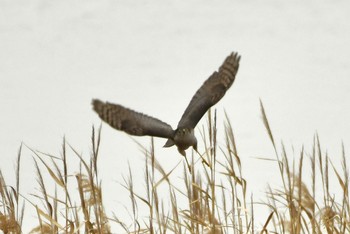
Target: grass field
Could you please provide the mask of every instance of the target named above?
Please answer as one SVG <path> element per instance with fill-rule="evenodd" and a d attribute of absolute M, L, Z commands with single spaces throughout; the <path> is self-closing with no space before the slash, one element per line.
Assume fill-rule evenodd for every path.
<path fill-rule="evenodd" d="M 245 178 L 242 172 L 243 166 L 238 153 L 233 130 L 228 117 L 223 125 L 226 140 L 224 148 L 218 147 L 216 113 L 208 113 L 207 128 L 200 131 L 206 151 L 201 155 L 193 153 L 187 157 L 188 165 L 184 162 L 181 180 L 184 184 L 183 189 L 173 183 L 173 170 L 166 171 L 157 160 L 153 148 L 153 140 L 150 149 L 142 147 L 145 158 L 145 191 L 141 195 L 135 192 L 132 167 L 122 183 L 130 198 L 129 210 L 131 222 L 119 216 L 111 207 L 105 207 L 103 200 L 104 189 L 100 180 L 98 164 L 100 141 L 100 129 L 92 131 L 90 159 L 86 160 L 71 146 L 63 140 L 61 158 L 34 151 L 37 180 L 40 190 L 35 194 L 22 194 L 20 188 L 21 163 L 21 147 L 18 154 L 15 185 L 8 185 L 0 172 L 0 229 L 4 233 L 21 233 L 25 210 L 28 205 L 35 207 L 37 220 L 33 225 L 31 233 L 116 233 L 111 229 L 117 225 L 125 233 L 286 233 L 350 233 L 350 209 L 348 187 L 349 171 L 343 146 L 341 168 L 335 168 L 326 153 L 322 152 L 318 136 L 315 134 L 312 152 L 299 151 L 297 159 L 288 156 L 283 143 L 278 150 L 262 104 L 261 107 L 262 119 L 275 151 L 275 160 L 282 186 L 269 185 L 265 198 L 256 198 L 246 192 L 250 183 Z M 67 150 L 72 152 L 80 159 L 80 168 L 74 169 L 80 173 L 71 176 L 73 172 L 67 170 Z M 270 214 L 263 218 L 264 225 L 256 225 L 255 206 L 261 200 Z M 335 177 L 341 190 L 337 191 L 330 191 L 330 177 Z M 141 205 L 147 207 L 148 213 L 146 217 L 138 215 L 138 209 Z M 47 183 L 55 183 L 54 190 L 48 188 Z M 78 189 L 70 189 L 70 184 L 76 184 Z M 36 203 L 32 201 L 33 196 L 41 202 Z M 106 214 L 115 212 L 110 216 Z M 307 175 L 302 174 L 307 170 Z M 44 178 L 44 174 L 50 175 Z"/>

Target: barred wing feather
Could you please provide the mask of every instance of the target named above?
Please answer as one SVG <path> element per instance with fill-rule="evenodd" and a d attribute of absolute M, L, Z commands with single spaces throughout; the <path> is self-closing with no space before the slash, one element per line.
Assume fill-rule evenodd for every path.
<path fill-rule="evenodd" d="M 180 122 L 179 120 L 178 128 L 194 128 L 209 108 L 214 105 L 225 95 L 226 91 L 230 88 L 234 81 L 237 72 L 239 67 L 240 56 L 236 53 L 231 53 L 225 60 L 221 66 L 218 72 L 215 71 L 203 84 L 198 90 L 193 97 L 185 111 L 182 116 Z"/>
<path fill-rule="evenodd" d="M 112 127 L 118 130 L 120 130 L 132 135 L 139 136 L 149 135 L 152 136 L 166 138 L 173 138 L 174 134 L 174 131 L 170 125 L 160 120 L 132 110 L 127 108 L 120 105 L 99 101 L 101 100 L 94 99 L 92 102 L 93 108 L 97 113 L 101 119 L 107 123 Z"/>

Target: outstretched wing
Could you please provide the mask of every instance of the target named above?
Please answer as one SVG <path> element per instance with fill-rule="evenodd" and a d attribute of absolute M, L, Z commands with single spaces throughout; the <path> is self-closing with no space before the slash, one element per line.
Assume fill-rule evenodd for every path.
<path fill-rule="evenodd" d="M 225 60 L 221 66 L 218 72 L 215 71 L 203 84 L 195 94 L 192 99 L 181 118 L 178 125 L 178 128 L 194 128 L 202 117 L 210 107 L 214 105 L 225 95 L 226 91 L 230 88 L 234 81 L 237 72 L 239 67 L 240 56 L 236 53 L 231 53 Z"/>
<path fill-rule="evenodd" d="M 97 113 L 101 119 L 107 123 L 112 127 L 118 130 L 120 130 L 132 135 L 140 136 L 147 135 L 165 138 L 173 138 L 174 132 L 171 126 L 155 118 L 136 112 L 132 110 L 119 105 L 106 102 L 106 103 L 96 99 L 92 100 L 93 108 Z"/>

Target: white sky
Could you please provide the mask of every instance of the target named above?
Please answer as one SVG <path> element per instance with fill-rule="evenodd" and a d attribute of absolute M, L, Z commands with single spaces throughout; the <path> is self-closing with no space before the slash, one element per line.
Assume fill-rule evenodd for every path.
<path fill-rule="evenodd" d="M 129 1 L 94 1 L 0 0 L 0 105 L 2 109 L 0 120 L 0 153 L 2 161 L 0 167 L 9 183 L 14 181 L 14 164 L 19 146 L 22 141 L 31 147 L 49 153 L 59 155 L 63 135 L 80 152 L 88 156 L 90 148 L 91 125 L 100 125 L 100 121 L 89 105 L 93 97 L 121 104 L 161 119 L 175 127 L 191 97 L 208 76 L 220 66 L 226 56 L 232 51 L 238 51 L 242 56 L 240 69 L 234 84 L 217 107 L 218 115 L 222 117 L 224 108 L 230 117 L 236 134 L 238 147 L 243 163 L 243 169 L 250 187 L 257 198 L 263 198 L 263 192 L 266 185 L 278 170 L 275 164 L 258 160 L 253 157 L 274 157 L 272 148 L 260 118 L 259 97 L 263 100 L 275 138 L 295 147 L 297 156 L 303 143 L 309 153 L 314 132 L 319 132 L 323 148 L 340 168 L 341 141 L 345 143 L 345 149 L 349 152 L 350 88 L 350 22 L 348 1 L 257 1 L 160 1 L 140 1 L 136 4 Z M 144 157 L 132 139 L 125 134 L 114 130 L 103 124 L 100 166 L 104 185 L 111 191 L 109 202 L 113 204 L 123 203 L 127 197 L 118 192 L 121 188 L 118 184 L 127 170 L 128 160 L 132 166 L 137 179 L 143 177 Z M 22 181 L 24 191 L 32 192 L 37 188 L 31 152 L 23 150 Z M 162 149 L 165 139 L 155 139 L 157 158 L 171 169 L 181 158 L 175 149 Z M 147 147 L 151 139 L 146 138 L 135 138 Z M 219 131 L 224 129 L 219 122 Z M 77 173 L 78 168 L 70 168 Z"/>

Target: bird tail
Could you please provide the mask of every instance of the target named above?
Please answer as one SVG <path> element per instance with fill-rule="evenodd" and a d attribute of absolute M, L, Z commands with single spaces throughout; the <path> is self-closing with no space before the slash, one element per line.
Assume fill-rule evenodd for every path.
<path fill-rule="evenodd" d="M 169 138 L 163 147 L 170 147 L 176 144 L 175 143 L 172 139 L 171 139 Z"/>

